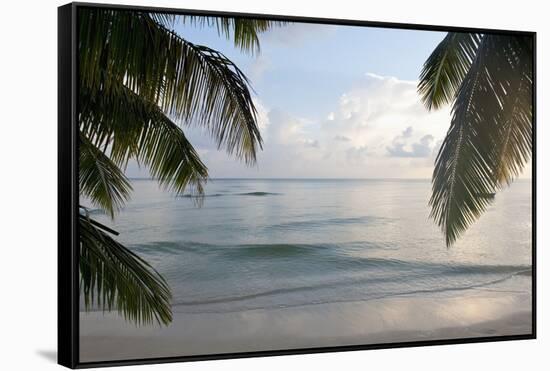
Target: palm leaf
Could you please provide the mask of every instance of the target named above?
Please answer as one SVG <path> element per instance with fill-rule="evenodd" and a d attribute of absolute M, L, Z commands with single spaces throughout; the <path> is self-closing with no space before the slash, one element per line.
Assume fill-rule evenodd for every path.
<path fill-rule="evenodd" d="M 79 185 L 80 193 L 88 197 L 96 205 L 100 207 L 113 217 L 115 212 L 128 200 L 132 188 L 126 176 L 112 160 L 100 150 L 87 138 L 83 135 L 80 135 L 79 150 Z"/>
<path fill-rule="evenodd" d="M 176 24 L 178 20 L 181 16 L 175 14 L 163 13 L 159 13 L 147 12 L 149 13 L 145 13 L 142 15 L 150 18 L 150 19 L 159 24 L 162 25 L 167 28 L 172 29 Z"/>
<path fill-rule="evenodd" d="M 532 42 L 530 38 L 518 37 L 500 39 L 502 45 L 503 57 L 510 62 L 501 69 L 501 73 L 497 77 L 500 84 L 504 85 L 508 93 L 502 99 L 502 110 L 500 115 L 496 118 L 499 128 L 497 144 L 497 152 L 498 160 L 494 173 L 495 180 L 500 187 L 510 184 L 522 171 L 526 163 L 530 159 L 532 150 L 532 92 L 533 77 L 532 72 Z"/>
<path fill-rule="evenodd" d="M 453 108 L 453 115 L 450 128 L 437 157 L 432 182 L 431 215 L 442 229 L 445 234 L 447 245 L 451 245 L 485 210 L 492 201 L 491 195 L 500 187 L 499 173 L 504 169 L 511 174 L 520 167 L 515 161 L 524 161 L 530 152 L 530 134 L 525 133 L 530 124 L 529 108 L 517 105 L 517 87 L 527 82 L 523 77 L 524 72 L 518 66 L 523 57 L 518 56 L 516 39 L 510 36 L 486 35 L 481 39 L 476 56 L 460 87 Z"/>
<path fill-rule="evenodd" d="M 424 104 L 428 110 L 437 109 L 450 102 L 454 99 L 459 88 L 471 65 L 476 53 L 478 47 L 480 35 L 468 33 L 449 33 L 439 44 L 426 61 L 421 72 L 418 87 L 418 91 Z"/>
<path fill-rule="evenodd" d="M 444 232 L 448 246 L 452 244 L 462 232 L 477 219 L 491 202 L 491 198 L 485 196 L 493 193 L 495 189 L 490 162 L 494 159 L 491 153 L 495 147 L 491 142 L 492 136 L 488 135 L 493 126 L 491 121 L 483 120 L 485 114 L 484 110 L 498 107 L 498 101 L 494 95 L 487 90 L 491 80 L 486 68 L 490 61 L 490 37 L 484 36 L 472 66 L 464 78 L 453 107 L 453 115 L 450 128 L 437 156 L 432 180 L 431 215 Z"/>
<path fill-rule="evenodd" d="M 82 99 L 80 119 L 80 131 L 96 146 L 104 149 L 110 158 L 117 164 L 124 167 L 129 159 L 133 158 L 148 167 L 150 174 L 166 187 L 177 193 L 183 192 L 185 188 L 190 188 L 191 192 L 202 194 L 204 184 L 207 180 L 208 172 L 206 167 L 191 144 L 186 138 L 182 129 L 173 122 L 154 104 L 149 103 L 126 87 L 122 86 L 117 88 L 118 94 L 106 95 L 94 94 L 85 88 L 81 88 L 81 95 Z"/>
<path fill-rule="evenodd" d="M 81 87 L 106 95 L 117 95 L 121 87 L 127 87 L 146 101 L 157 104 L 168 116 L 184 123 L 206 127 L 215 139 L 219 147 L 251 164 L 255 162 L 257 149 L 261 146 L 261 137 L 256 121 L 256 111 L 250 92 L 247 78 L 228 58 L 213 49 L 188 42 L 144 13 L 127 11 L 96 10 L 92 11 L 82 10 L 79 14 L 80 30 L 80 69 Z"/>
<path fill-rule="evenodd" d="M 171 295 L 168 285 L 156 270 L 145 261 L 109 236 L 108 229 L 82 213 L 79 217 L 80 245 L 80 273 L 81 281 L 80 288 L 84 298 L 85 309 L 89 310 L 94 304 L 105 310 L 110 311 L 115 308 L 125 318 L 138 324 L 147 324 L 156 323 L 165 325 L 171 322 L 172 314 L 170 305 Z"/>
<path fill-rule="evenodd" d="M 256 53 L 260 51 L 259 34 L 267 31 L 275 27 L 282 26 L 288 22 L 268 20 L 227 17 L 210 17 L 186 15 L 181 17 L 183 23 L 203 27 L 215 27 L 219 35 L 228 39 L 232 38 L 235 46 L 245 52 Z"/>

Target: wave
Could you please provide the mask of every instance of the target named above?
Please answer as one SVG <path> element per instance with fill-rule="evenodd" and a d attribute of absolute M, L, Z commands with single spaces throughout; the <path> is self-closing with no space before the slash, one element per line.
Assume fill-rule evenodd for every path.
<path fill-rule="evenodd" d="M 420 289 L 414 289 L 373 294 L 367 297 L 354 299 L 350 298 L 346 299 L 340 299 L 336 298 L 316 300 L 307 302 L 300 302 L 272 305 L 266 305 L 246 306 L 246 310 L 277 308 L 282 308 L 301 307 L 311 305 L 339 303 L 360 302 L 402 296 L 412 296 L 420 294 L 431 294 L 446 293 L 476 289 L 482 289 L 508 280 L 515 277 L 532 271 L 528 269 L 511 273 L 499 278 L 488 280 L 482 282 L 443 287 Z M 326 288 L 335 288 L 352 285 L 363 284 L 370 284 L 378 282 L 390 281 L 387 279 L 358 279 L 329 283 L 322 283 L 315 285 L 306 285 L 302 286 L 269 290 L 250 294 L 222 297 L 191 301 L 177 301 L 171 304 L 176 307 L 188 307 L 201 306 L 215 304 L 226 304 L 246 301 L 260 298 L 294 293 L 299 292 L 309 292 Z M 201 309 L 201 312 L 225 312 L 242 311 L 242 308 L 231 310 L 207 310 Z"/>
<path fill-rule="evenodd" d="M 416 260 L 404 260 L 381 257 L 356 256 L 356 252 L 378 254 L 378 249 L 387 247 L 372 242 L 358 241 L 334 244 L 330 243 L 308 244 L 213 244 L 188 241 L 184 242 L 159 242 L 131 247 L 139 253 L 154 254 L 150 257 L 160 264 L 166 262 L 170 280 L 174 287 L 187 286 L 191 278 L 199 285 L 205 284 L 205 291 L 198 297 L 190 298 L 186 289 L 175 295 L 173 305 L 186 312 L 201 311 L 223 312 L 267 308 L 302 306 L 314 304 L 361 301 L 396 296 L 443 293 L 473 289 L 489 289 L 495 285 L 517 276 L 528 276 L 532 274 L 531 265 L 501 264 L 451 263 Z M 191 262 L 197 258 L 204 262 L 207 257 L 209 272 L 227 272 L 227 282 L 239 282 L 257 277 L 257 284 L 230 286 L 220 291 L 215 283 L 219 276 L 204 273 L 201 269 L 183 272 L 178 268 L 181 260 Z"/>
<path fill-rule="evenodd" d="M 218 193 L 214 194 L 197 195 L 193 194 L 185 194 L 177 197 L 184 198 L 195 198 L 212 197 L 219 197 L 224 196 L 224 194 Z"/>
<path fill-rule="evenodd" d="M 223 190 L 218 193 L 201 195 L 193 194 L 185 194 L 176 197 L 183 198 L 192 198 L 196 199 L 208 197 L 234 196 L 254 196 L 258 197 L 265 196 L 269 196 L 282 195 L 282 193 L 266 192 L 259 191 L 239 193 L 231 193 L 227 190 Z"/>
<path fill-rule="evenodd" d="M 360 216 L 358 217 L 354 217 L 332 218 L 313 220 L 296 221 L 269 225 L 264 228 L 271 230 L 289 230 L 326 227 L 326 226 L 360 224 L 367 226 L 374 223 L 387 223 L 392 220 L 389 218 L 370 216 Z"/>
<path fill-rule="evenodd" d="M 231 296 L 208 299 L 192 301 L 180 301 L 173 303 L 173 305 L 192 306 L 210 304 L 236 302 L 241 301 L 274 295 L 305 291 L 311 291 L 324 288 L 330 288 L 352 284 L 363 283 L 368 283 L 381 280 L 371 279 L 367 279 L 363 280 L 355 280 L 352 282 L 348 281 L 342 282 L 322 283 L 314 285 L 307 285 L 295 287 L 275 289 L 249 294 L 235 296 Z"/>
<path fill-rule="evenodd" d="M 343 243 L 293 244 L 278 243 L 260 244 L 230 244 L 224 245 L 204 243 L 189 241 L 181 242 L 158 242 L 141 245 L 132 245 L 132 249 L 142 253 L 153 253 L 158 252 L 176 254 L 191 252 L 202 254 L 218 254 L 223 261 L 254 259 L 269 259 L 293 257 L 301 255 L 309 255 L 309 262 L 313 264 L 325 261 L 337 268 L 341 266 L 348 268 L 370 268 L 389 269 L 399 271 L 425 271 L 440 274 L 474 274 L 485 273 L 489 274 L 514 273 L 530 275 L 531 265 L 502 265 L 496 264 L 492 265 L 459 263 L 461 264 L 430 262 L 415 260 L 404 260 L 388 258 L 370 257 L 360 257 L 352 255 L 353 251 L 361 250 L 363 251 L 383 249 L 391 249 L 391 246 L 365 241 L 356 241 Z"/>
<path fill-rule="evenodd" d="M 279 195 L 283 195 L 280 193 L 266 192 L 256 191 L 255 192 L 251 192 L 239 193 L 236 195 L 243 196 L 264 196 Z"/>
<path fill-rule="evenodd" d="M 232 255 L 246 257 L 247 255 L 251 257 L 260 256 L 291 256 L 303 254 L 311 254 L 316 252 L 325 253 L 332 251 L 337 252 L 344 249 L 385 249 L 392 250 L 396 248 L 390 244 L 361 241 L 356 241 L 340 243 L 296 244 L 279 243 L 251 244 L 213 244 L 191 241 L 160 241 L 144 244 L 136 244 L 131 246 L 132 249 L 145 253 L 162 251 L 163 252 L 178 254 L 184 252 L 209 253 L 218 253 L 223 254 L 227 257 Z"/>

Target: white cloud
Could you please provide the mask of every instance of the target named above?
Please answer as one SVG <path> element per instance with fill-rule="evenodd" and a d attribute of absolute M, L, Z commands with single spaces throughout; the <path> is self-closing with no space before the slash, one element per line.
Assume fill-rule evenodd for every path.
<path fill-rule="evenodd" d="M 304 139 L 304 145 L 307 147 L 315 148 L 319 148 L 319 142 L 318 140 L 308 139 Z"/>
<path fill-rule="evenodd" d="M 334 140 L 344 142 L 348 142 L 352 140 L 348 137 L 341 135 L 336 135 L 334 138 Z"/>
<path fill-rule="evenodd" d="M 403 131 L 401 135 L 396 136 L 393 140 L 391 146 L 386 147 L 389 156 L 393 157 L 416 158 L 429 157 L 432 155 L 433 149 L 432 143 L 434 142 L 434 136 L 429 134 L 425 135 L 420 138 L 418 142 L 411 142 L 410 138 L 413 136 L 413 129 L 411 125 Z"/>
<path fill-rule="evenodd" d="M 359 147 L 352 147 L 346 150 L 345 154 L 347 159 L 350 163 L 355 164 L 365 165 L 367 161 L 367 157 L 371 154 L 367 146 L 363 146 Z"/>
<path fill-rule="evenodd" d="M 305 120 L 291 116 L 290 114 L 278 109 L 272 109 L 268 115 L 271 124 L 266 134 L 272 137 L 273 144 L 284 145 L 289 145 L 303 143 L 305 139 L 304 127 L 306 124 Z"/>
<path fill-rule="evenodd" d="M 190 138 L 200 151 L 201 157 L 209 168 L 211 177 L 337 177 L 360 178 L 429 178 L 432 172 L 435 153 L 449 126 L 450 121 L 449 108 L 429 113 L 422 105 L 416 91 L 416 82 L 370 74 L 366 74 L 334 104 L 332 112 L 319 112 L 319 116 L 327 118 L 319 121 L 306 117 L 296 117 L 280 109 L 273 109 L 259 99 L 255 99 L 260 129 L 264 140 L 263 151 L 259 152 L 257 166 L 249 167 L 222 151 L 217 151 L 214 144 L 194 136 Z"/>
<path fill-rule="evenodd" d="M 253 98 L 253 102 L 257 112 L 257 120 L 260 131 L 264 136 L 266 131 L 269 124 L 269 113 L 268 111 L 263 104 L 258 98 Z"/>
<path fill-rule="evenodd" d="M 321 144 L 332 142 L 332 146 L 328 147 L 326 151 L 332 151 L 330 158 L 333 163 L 340 159 L 340 163 L 333 166 L 347 167 L 349 177 L 429 177 L 433 169 L 433 154 L 438 142 L 444 137 L 450 122 L 450 112 L 448 107 L 435 112 L 428 112 L 421 103 L 417 91 L 417 82 L 400 80 L 394 77 L 385 77 L 368 72 L 354 87 L 340 97 L 336 109 L 329 113 L 326 120 L 319 125 L 322 137 Z"/>

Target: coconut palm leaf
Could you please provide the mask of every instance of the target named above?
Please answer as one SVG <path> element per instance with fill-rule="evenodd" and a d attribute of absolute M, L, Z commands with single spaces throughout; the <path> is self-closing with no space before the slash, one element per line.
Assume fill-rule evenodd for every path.
<path fill-rule="evenodd" d="M 155 322 L 159 324 L 169 324 L 173 318 L 170 305 L 171 295 L 168 285 L 156 270 L 144 260 L 113 239 L 108 233 L 113 232 L 82 213 L 79 217 L 80 245 L 80 265 L 81 289 L 84 299 L 85 308 L 89 310 L 94 305 L 109 311 L 115 309 L 125 318 L 138 324 L 150 324 Z"/>
<path fill-rule="evenodd" d="M 505 65 L 506 69 L 501 75 L 506 74 L 503 81 L 498 82 L 504 84 L 508 93 L 502 99 L 502 108 L 501 115 L 497 118 L 499 130 L 496 150 L 498 159 L 494 173 L 495 182 L 501 187 L 508 185 L 520 174 L 532 154 L 532 113 L 533 103 L 532 99 L 533 93 L 532 86 L 533 82 L 532 67 L 532 42 L 529 38 L 521 37 L 513 37 L 503 41 L 503 57 L 510 62 Z"/>
<path fill-rule="evenodd" d="M 207 128 L 215 139 L 219 148 L 223 148 L 250 164 L 255 162 L 257 149 L 261 146 L 261 137 L 256 122 L 256 110 L 250 94 L 247 77 L 228 58 L 213 49 L 188 42 L 144 13 L 102 10 L 90 12 L 83 11 L 79 17 L 80 27 L 80 67 L 81 87 L 106 95 L 117 95 L 122 86 L 127 87 L 146 101 L 157 104 L 169 117 L 187 124 L 199 125 Z"/>
<path fill-rule="evenodd" d="M 526 82 L 518 73 L 521 58 L 517 54 L 517 41 L 508 36 L 486 35 L 482 37 L 474 60 L 460 87 L 453 108 L 453 115 L 450 128 L 437 157 L 432 182 L 431 215 L 445 233 L 447 246 L 451 245 L 486 209 L 493 199 L 487 195 L 492 195 L 500 185 L 497 174 L 502 170 L 511 175 L 518 167 L 518 161 L 524 161 L 530 153 L 530 136 L 526 132 L 530 127 L 529 107 L 519 107 L 509 100 L 517 100 L 515 88 L 520 84 Z"/>
<path fill-rule="evenodd" d="M 437 109 L 446 104 L 452 102 L 475 57 L 481 35 L 468 33 L 453 33 L 448 34 L 439 44 L 426 61 L 421 72 L 418 88 L 419 93 L 424 104 L 428 110 Z"/>
<path fill-rule="evenodd" d="M 184 24 L 200 27 L 212 27 L 216 28 L 218 35 L 227 39 L 232 39 L 235 46 L 245 52 L 253 54 L 258 53 L 260 49 L 259 35 L 273 28 L 287 24 L 287 22 L 261 19 L 255 19 L 232 17 L 213 17 L 189 15 L 177 15 L 157 13 L 149 13 L 148 16 L 156 22 L 169 29 L 173 29 L 179 20 Z"/>
<path fill-rule="evenodd" d="M 267 31 L 275 27 L 282 26 L 288 22 L 268 20 L 228 17 L 212 17 L 185 15 L 180 17 L 184 24 L 194 25 L 200 27 L 215 27 L 219 35 L 229 40 L 232 38 L 235 46 L 245 52 L 256 53 L 260 51 L 259 34 Z"/>
<path fill-rule="evenodd" d="M 123 172 L 109 157 L 100 150 L 85 136 L 81 134 L 79 145 L 79 188 L 82 195 L 86 196 L 96 205 L 100 207 L 113 217 L 115 212 L 127 201 L 132 190 L 131 184 Z"/>
<path fill-rule="evenodd" d="M 207 180 L 208 174 L 207 168 L 200 159 L 198 154 L 186 137 L 182 129 L 168 118 L 157 105 L 148 102 L 128 88 L 121 86 L 116 89 L 120 92 L 115 95 L 108 95 L 94 94 L 85 88 L 81 89 L 82 101 L 80 119 L 80 131 L 96 146 L 103 149 L 116 164 L 125 167 L 129 159 L 133 158 L 148 168 L 151 174 L 162 185 L 177 193 L 181 193 L 187 188 L 192 192 L 202 194 L 204 184 Z"/>
<path fill-rule="evenodd" d="M 175 14 L 163 13 L 152 13 L 147 12 L 149 13 L 143 13 L 143 16 L 149 17 L 150 19 L 159 24 L 162 25 L 167 28 L 172 29 L 176 24 L 178 20 L 181 16 Z"/>

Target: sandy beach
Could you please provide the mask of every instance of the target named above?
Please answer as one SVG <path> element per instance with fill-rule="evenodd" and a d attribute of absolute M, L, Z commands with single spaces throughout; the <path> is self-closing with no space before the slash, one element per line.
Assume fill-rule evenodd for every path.
<path fill-rule="evenodd" d="M 116 314 L 99 312 L 81 313 L 80 344 L 81 362 L 192 355 L 314 347 L 366 344 L 440 339 L 469 338 L 491 336 L 529 334 L 532 328 L 531 313 L 531 294 L 485 290 L 464 290 L 454 296 L 449 295 L 426 297 L 410 296 L 355 302 L 307 305 L 298 307 L 225 313 L 177 313 L 178 308 L 174 308 L 174 322 L 168 327 L 136 327 L 121 320 Z"/>

